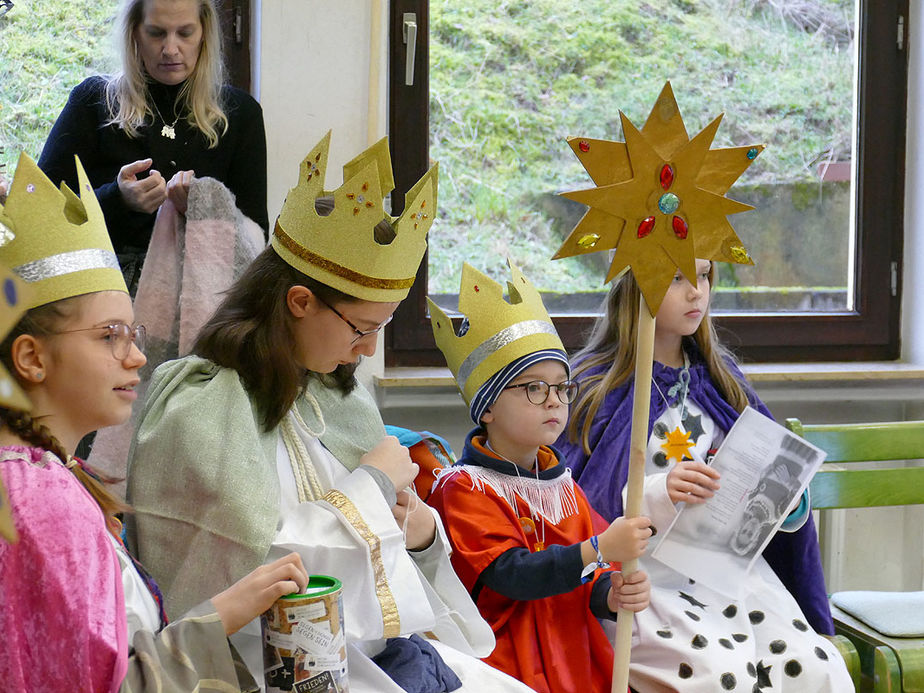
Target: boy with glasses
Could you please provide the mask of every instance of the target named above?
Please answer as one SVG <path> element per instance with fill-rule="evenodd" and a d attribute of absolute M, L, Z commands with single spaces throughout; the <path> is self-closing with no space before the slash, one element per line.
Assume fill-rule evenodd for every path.
<path fill-rule="evenodd" d="M 577 395 L 578 385 L 571 380 L 567 355 L 536 290 L 513 264 L 506 299 L 501 285 L 467 264 L 463 266 L 459 303 L 465 317 L 457 333 L 447 315 L 430 300 L 431 321 L 438 346 L 445 356 L 477 427 L 468 435 L 460 461 L 440 474 L 428 502 L 439 511 L 452 545 L 452 565 L 496 635 L 497 647 L 485 661 L 540 692 L 563 693 L 610 690 L 613 663 L 612 648 L 598 619 L 615 619 L 618 607 L 638 612 L 648 605 L 649 578 L 641 571 L 623 577 L 609 562 L 630 560 L 642 555 L 652 532 L 647 518 L 619 518 L 609 525 L 593 510 L 552 447 L 567 422 L 568 406 Z"/>

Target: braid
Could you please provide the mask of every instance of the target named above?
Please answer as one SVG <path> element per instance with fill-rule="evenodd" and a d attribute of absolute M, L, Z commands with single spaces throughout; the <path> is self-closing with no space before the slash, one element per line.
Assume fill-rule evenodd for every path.
<path fill-rule="evenodd" d="M 105 487 L 105 483 L 111 483 L 111 479 L 101 476 L 80 462 L 73 465 L 68 464 L 71 458 L 60 443 L 45 425 L 33 419 L 29 413 L 19 410 L 0 407 L 0 420 L 15 434 L 36 447 L 49 451 L 65 463 L 74 475 L 99 505 L 104 515 L 108 531 L 118 539 L 122 525 L 115 515 L 127 511 L 131 508 L 111 494 Z"/>

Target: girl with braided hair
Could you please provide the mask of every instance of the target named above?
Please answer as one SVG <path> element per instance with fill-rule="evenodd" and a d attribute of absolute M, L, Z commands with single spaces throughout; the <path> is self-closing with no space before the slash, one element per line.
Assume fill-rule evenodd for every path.
<path fill-rule="evenodd" d="M 7 490 L 18 542 L 0 542 L 0 622 L 0 691 L 192 691 L 208 685 L 211 690 L 256 690 L 253 679 L 238 664 L 227 638 L 282 596 L 305 587 L 308 578 L 298 554 L 290 554 L 250 574 L 166 627 L 158 588 L 122 545 L 118 514 L 129 509 L 106 490 L 104 481 L 72 455 L 80 439 L 93 430 L 125 421 L 130 415 L 143 356 L 144 326 L 134 324 L 132 306 L 99 209 L 79 162 L 81 199 L 65 187 L 57 190 L 27 156 L 21 158 L 6 205 L 0 207 L 0 228 L 9 241 L 0 248 L 0 262 L 11 266 L 29 288 L 19 305 L 27 312 L 0 344 L 0 360 L 32 402 L 31 412 L 0 406 L 0 478 Z M 6 300 L 17 293 L 15 281 L 2 284 Z"/>

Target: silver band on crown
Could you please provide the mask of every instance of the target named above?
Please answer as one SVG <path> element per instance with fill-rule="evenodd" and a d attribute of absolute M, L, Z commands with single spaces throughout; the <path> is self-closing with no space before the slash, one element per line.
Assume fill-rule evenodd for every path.
<path fill-rule="evenodd" d="M 29 262 L 14 268 L 14 272 L 26 282 L 33 283 L 79 271 L 101 269 L 113 269 L 117 271 L 121 271 L 116 255 L 111 251 L 100 249 L 81 249 L 57 254 Z"/>
<path fill-rule="evenodd" d="M 460 388 L 464 391 L 468 379 L 474 370 L 489 356 L 509 344 L 524 337 L 536 334 L 549 334 L 557 337 L 557 333 L 552 323 L 542 320 L 527 320 L 512 325 L 502 330 L 483 342 L 471 352 L 461 365 L 458 371 L 457 378 Z"/>

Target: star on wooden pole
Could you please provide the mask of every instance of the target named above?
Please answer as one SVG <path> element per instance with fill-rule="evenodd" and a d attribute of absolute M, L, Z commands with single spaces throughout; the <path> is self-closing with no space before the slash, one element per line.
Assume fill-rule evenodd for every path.
<path fill-rule="evenodd" d="M 764 149 L 764 145 L 709 149 L 723 116 L 719 116 L 690 140 L 672 90 L 667 81 L 641 131 L 620 111 L 625 143 L 576 137 L 567 141 L 596 185 L 592 188 L 563 193 L 564 197 L 586 204 L 589 209 L 558 250 L 553 259 L 615 249 L 606 283 L 631 269 L 651 311 L 655 315 L 677 268 L 696 285 L 695 259 L 699 258 L 743 264 L 754 264 L 726 216 L 754 208 L 724 196 L 730 187 Z"/>
<path fill-rule="evenodd" d="M 552 258 L 556 259 L 614 249 L 606 283 L 630 270 L 640 288 L 629 465 L 624 515 L 631 518 L 640 515 L 647 443 L 655 327 L 655 316 L 677 270 L 696 286 L 696 258 L 745 264 L 754 264 L 726 216 L 753 208 L 725 197 L 725 193 L 764 148 L 764 144 L 715 150 L 710 148 L 723 115 L 716 118 L 690 140 L 669 82 L 666 83 L 641 131 L 620 111 L 625 143 L 576 137 L 567 140 L 594 182 L 595 187 L 562 194 L 587 206 L 588 210 Z M 627 691 L 634 613 L 620 608 L 616 626 L 612 693 Z M 623 572 L 628 574 L 638 569 L 638 559 L 622 562 Z"/>

